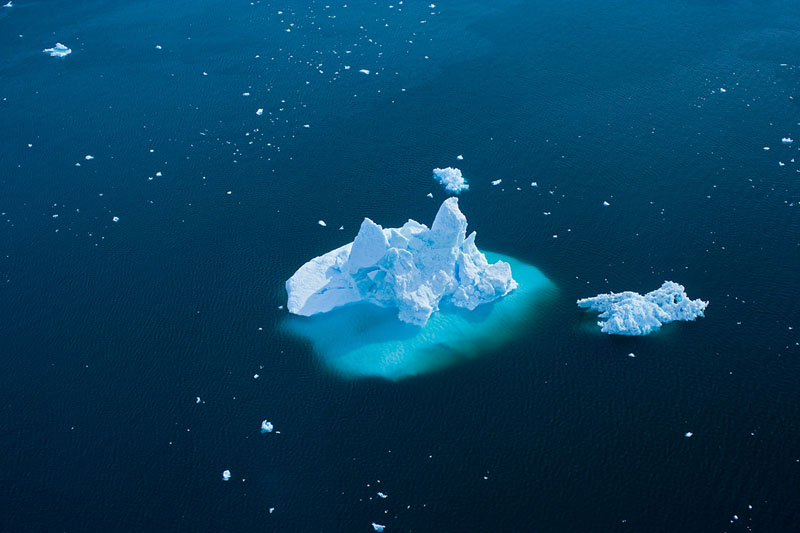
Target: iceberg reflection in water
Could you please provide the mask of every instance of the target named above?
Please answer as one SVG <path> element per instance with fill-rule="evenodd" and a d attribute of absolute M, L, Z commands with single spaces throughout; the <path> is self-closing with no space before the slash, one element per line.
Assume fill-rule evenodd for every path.
<path fill-rule="evenodd" d="M 485 252 L 490 262 L 501 260 L 508 262 L 519 285 L 516 290 L 497 301 L 481 305 L 472 311 L 445 305 L 432 315 L 425 326 L 420 327 L 398 321 L 396 309 L 379 307 L 368 303 L 360 303 L 310 317 L 289 316 L 282 325 L 287 331 L 310 341 L 316 354 L 334 371 L 346 377 L 380 377 L 396 380 L 436 370 L 498 347 L 512 339 L 520 329 L 528 326 L 536 310 L 555 290 L 553 283 L 534 267 L 508 256 Z"/>

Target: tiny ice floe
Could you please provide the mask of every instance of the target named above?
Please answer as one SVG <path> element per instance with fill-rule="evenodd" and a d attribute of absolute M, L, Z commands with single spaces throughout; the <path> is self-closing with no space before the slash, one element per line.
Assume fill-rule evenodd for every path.
<path fill-rule="evenodd" d="M 429 198 L 433 198 L 433 194 L 432 193 L 428 193 L 426 196 Z"/>
<path fill-rule="evenodd" d="M 157 44 L 156 46 L 155 44 L 155 48 L 158 50 L 161 50 L 162 48 L 162 46 Z"/>
<path fill-rule="evenodd" d="M 633 358 L 635 358 L 635 354 L 634 353 L 630 353 L 629 352 L 628 357 Z"/>
<path fill-rule="evenodd" d="M 388 498 L 388 495 L 382 492 L 377 492 L 377 494 L 380 498 L 384 499 Z"/>
<path fill-rule="evenodd" d="M 323 220 L 318 220 L 318 224 L 323 227 L 326 227 L 327 225 L 325 221 Z"/>
<path fill-rule="evenodd" d="M 61 43 L 56 43 L 54 47 L 45 49 L 44 48 L 43 53 L 49 53 L 53 57 L 65 57 L 73 51 L 68 47 Z"/>
<path fill-rule="evenodd" d="M 459 154 L 457 157 L 458 160 L 462 160 L 464 159 L 463 155 Z"/>
<path fill-rule="evenodd" d="M 767 151 L 770 150 L 770 147 L 766 146 L 762 148 L 764 149 L 763 150 Z"/>
<path fill-rule="evenodd" d="M 534 181 L 532 182 L 531 183 L 531 187 L 538 187 L 538 183 Z"/>
<path fill-rule="evenodd" d="M 259 116 L 263 115 L 263 108 L 258 108 L 256 112 L 257 115 Z"/>
<path fill-rule="evenodd" d="M 380 533 L 384 531 L 386 526 L 385 525 L 381 525 L 374 522 L 371 524 L 374 530 Z"/>
<path fill-rule="evenodd" d="M 196 404 L 200 404 L 202 400 L 201 399 L 199 396 L 197 397 L 196 398 Z"/>
<path fill-rule="evenodd" d="M 686 432 L 684 436 L 684 437 L 689 438 L 693 436 L 693 433 L 691 432 Z"/>
<path fill-rule="evenodd" d="M 793 139 L 789 137 L 785 137 L 781 139 L 781 141 L 782 143 L 787 145 L 793 143 Z"/>
<path fill-rule="evenodd" d="M 273 424 L 271 423 L 267 420 L 263 420 L 261 424 L 261 432 L 262 434 L 267 433 L 269 433 L 273 431 Z"/>
<path fill-rule="evenodd" d="M 11 1 L 7 2 L 7 3 L 2 6 L 4 7 L 13 7 L 12 1 Z"/>
<path fill-rule="evenodd" d="M 113 222 L 118 223 L 120 219 L 118 218 L 120 217 L 114 216 L 112 219 Z"/>
<path fill-rule="evenodd" d="M 462 174 L 461 170 L 457 168 L 448 167 L 446 168 L 435 168 L 433 171 L 434 178 L 440 182 L 444 186 L 446 190 L 457 193 L 470 188 Z"/>
<path fill-rule="evenodd" d="M 93 160 L 94 158 L 94 156 L 90 155 L 86 155 L 85 158 L 85 160 Z"/>
<path fill-rule="evenodd" d="M 225 481 L 229 481 L 231 477 L 231 473 L 230 470 L 224 470 L 222 474 L 222 480 Z"/>
<path fill-rule="evenodd" d="M 359 72 L 363 74 L 368 75 L 370 74 L 370 70 L 366 69 L 360 69 Z"/>
<path fill-rule="evenodd" d="M 608 201 L 604 201 L 603 204 L 603 205 L 607 207 L 608 206 L 610 206 L 610 203 Z"/>
<path fill-rule="evenodd" d="M 725 93 L 728 91 L 724 88 L 720 88 L 719 90 L 721 93 Z"/>
<path fill-rule="evenodd" d="M 491 182 L 493 186 L 499 185 L 502 181 L 502 179 L 496 179 L 498 180 L 494 180 Z"/>

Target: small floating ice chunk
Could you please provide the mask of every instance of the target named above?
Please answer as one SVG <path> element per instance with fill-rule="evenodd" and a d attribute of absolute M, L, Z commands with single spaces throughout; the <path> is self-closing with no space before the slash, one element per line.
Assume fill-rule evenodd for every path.
<path fill-rule="evenodd" d="M 384 531 L 386 526 L 385 525 L 381 525 L 374 522 L 371 523 L 373 524 L 371 524 L 374 530 L 379 533 Z"/>
<path fill-rule="evenodd" d="M 157 44 L 156 46 L 155 44 L 155 48 L 159 50 L 163 49 L 162 48 L 162 46 Z"/>
<path fill-rule="evenodd" d="M 693 436 L 693 433 L 691 432 L 686 432 L 684 436 L 684 437 L 689 438 Z"/>
<path fill-rule="evenodd" d="M 258 108 L 256 112 L 257 115 L 259 116 L 263 115 L 263 108 Z"/>
<path fill-rule="evenodd" d="M 198 397 L 196 397 L 196 404 L 200 404 L 201 403 L 201 399 L 198 395 Z"/>
<path fill-rule="evenodd" d="M 263 420 L 261 424 L 261 432 L 262 434 L 267 433 L 269 433 L 273 431 L 273 424 L 271 423 L 267 420 Z"/>
<path fill-rule="evenodd" d="M 462 160 L 464 159 L 463 155 L 459 154 L 457 157 L 458 160 Z"/>
<path fill-rule="evenodd" d="M 538 183 L 534 181 L 532 182 L 531 183 L 531 187 L 538 187 Z"/>
<path fill-rule="evenodd" d="M 118 223 L 120 219 L 118 218 L 120 217 L 114 216 L 112 219 L 113 222 Z"/>
<path fill-rule="evenodd" d="M 325 221 L 323 220 L 318 220 L 318 224 L 323 227 L 326 227 L 327 225 Z"/>
<path fill-rule="evenodd" d="M 770 150 L 770 147 L 766 146 L 762 148 L 764 149 L 763 150 L 767 151 Z"/>
<path fill-rule="evenodd" d="M 231 473 L 230 470 L 224 470 L 222 474 L 222 480 L 225 481 L 229 481 L 231 477 Z"/>
<path fill-rule="evenodd" d="M 377 494 L 380 498 L 384 499 L 388 498 L 388 495 L 382 492 L 377 492 Z"/>
<path fill-rule="evenodd" d="M 502 179 L 496 179 L 498 180 L 494 180 L 491 182 L 493 186 L 499 185 L 502 181 Z"/>
<path fill-rule="evenodd" d="M 721 93 L 725 93 L 728 91 L 724 88 L 719 88 L 719 90 Z"/>
<path fill-rule="evenodd" d="M 366 69 L 360 69 L 359 72 L 363 74 L 368 75 L 370 74 L 370 70 Z"/>
<path fill-rule="evenodd" d="M 94 156 L 90 155 L 86 155 L 85 158 L 85 160 L 93 160 L 94 158 Z"/>
<path fill-rule="evenodd" d="M 447 190 L 457 193 L 470 188 L 462 174 L 461 170 L 457 168 L 448 167 L 446 168 L 437 168 L 433 170 L 434 178 L 438 180 L 445 188 Z"/>
<path fill-rule="evenodd" d="M 428 193 L 426 196 L 429 198 L 433 198 L 433 194 L 432 193 Z"/>
<path fill-rule="evenodd" d="M 634 353 L 630 353 L 629 352 L 628 357 L 633 358 L 635 358 L 635 354 Z"/>
<path fill-rule="evenodd" d="M 53 57 L 65 57 L 73 51 L 68 47 L 61 43 L 56 43 L 54 47 L 45 49 L 44 48 L 43 53 L 49 53 Z"/>
<path fill-rule="evenodd" d="M 793 143 L 793 139 L 789 137 L 785 137 L 781 139 L 781 141 L 782 143 L 787 145 Z"/>
<path fill-rule="evenodd" d="M 600 312 L 598 324 L 604 333 L 622 335 L 645 335 L 660 328 L 663 324 L 677 320 L 686 321 L 693 321 L 698 317 L 703 317 L 708 302 L 698 299 L 690 301 L 683 286 L 666 280 L 661 287 L 644 295 L 630 291 L 619 293 L 602 294 L 595 297 L 577 300 L 578 307 L 591 309 Z"/>
<path fill-rule="evenodd" d="M 610 206 L 610 203 L 608 201 L 604 201 L 603 204 L 605 206 Z"/>

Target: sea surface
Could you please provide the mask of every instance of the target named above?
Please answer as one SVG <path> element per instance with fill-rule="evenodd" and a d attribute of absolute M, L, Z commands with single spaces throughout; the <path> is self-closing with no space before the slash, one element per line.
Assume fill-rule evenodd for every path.
<path fill-rule="evenodd" d="M 392 532 L 674 532 L 797 532 L 800 508 L 800 3 L 795 0 L 573 0 L 295 1 L 16 0 L 0 10 L 0 531 L 188 531 L 371 532 L 373 521 Z M 471 186 L 458 200 L 480 247 L 534 266 L 554 285 L 555 295 L 520 319 L 526 322 L 500 343 L 475 343 L 471 355 L 394 378 L 336 373 L 310 342 L 288 332 L 284 282 L 307 260 L 353 240 L 363 216 L 393 228 L 412 218 L 429 225 L 447 192 L 431 177 L 433 167 L 460 167 Z M 690 297 L 709 300 L 706 316 L 641 338 L 608 337 L 574 301 L 610 291 L 657 289 L 665 279 L 684 284 Z M 59 41 L 73 50 L 64 58 L 42 53 Z M 264 418 L 276 431 L 261 435 Z"/>

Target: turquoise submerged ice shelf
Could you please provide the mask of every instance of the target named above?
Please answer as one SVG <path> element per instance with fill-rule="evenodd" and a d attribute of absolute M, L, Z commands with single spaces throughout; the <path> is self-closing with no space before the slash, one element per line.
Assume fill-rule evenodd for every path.
<path fill-rule="evenodd" d="M 287 331 L 309 341 L 315 352 L 330 369 L 345 377 L 379 377 L 396 380 L 440 369 L 496 348 L 511 340 L 524 329 L 534 325 L 537 312 L 555 291 L 555 285 L 536 268 L 512 257 L 485 251 L 489 262 L 500 260 L 508 262 L 519 285 L 517 289 L 499 300 L 479 306 L 471 311 L 445 304 L 421 327 L 401 322 L 397 317 L 396 309 L 382 308 L 370 303 L 360 303 L 310 317 L 289 316 L 283 325 Z"/>

